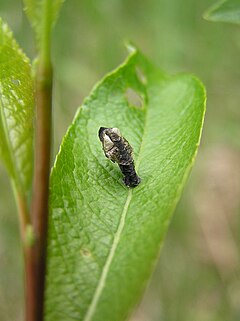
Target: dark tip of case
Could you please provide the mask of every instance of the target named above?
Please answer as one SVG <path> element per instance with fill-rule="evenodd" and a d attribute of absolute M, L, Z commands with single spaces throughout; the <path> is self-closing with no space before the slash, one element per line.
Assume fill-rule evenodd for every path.
<path fill-rule="evenodd" d="M 101 126 L 98 132 L 99 139 L 102 141 L 102 135 L 104 130 L 108 128 L 102 127 Z"/>

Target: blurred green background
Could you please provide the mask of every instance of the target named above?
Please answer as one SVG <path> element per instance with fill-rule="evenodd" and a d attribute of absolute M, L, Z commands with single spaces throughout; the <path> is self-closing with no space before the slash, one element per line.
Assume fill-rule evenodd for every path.
<path fill-rule="evenodd" d="M 240 92 L 240 30 L 237 26 L 204 21 L 202 17 L 203 12 L 215 1 L 180 0 L 70 0 L 66 0 L 54 32 L 53 59 L 55 70 L 54 105 L 54 156 L 57 151 L 62 137 L 71 121 L 77 108 L 95 83 L 105 74 L 121 63 L 126 55 L 124 40 L 131 40 L 157 65 L 171 73 L 186 71 L 197 75 L 206 86 L 208 95 L 207 112 L 202 142 L 195 166 L 173 218 L 159 262 L 142 302 L 132 317 L 132 321 L 231 321 L 240 320 L 240 258 L 239 254 L 240 228 Z M 19 240 L 18 221 L 11 187 L 4 168 L 0 167 L 0 321 L 22 320 L 23 293 L 21 245 Z M 21 46 L 30 58 L 35 58 L 32 34 L 20 0 L 0 0 L 0 15 L 8 22 Z"/>

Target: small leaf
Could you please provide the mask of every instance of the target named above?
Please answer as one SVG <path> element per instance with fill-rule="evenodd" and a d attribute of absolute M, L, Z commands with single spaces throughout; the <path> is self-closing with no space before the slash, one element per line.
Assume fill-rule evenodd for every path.
<path fill-rule="evenodd" d="M 214 5 L 204 14 L 204 18 L 211 21 L 222 22 L 226 22 L 231 23 L 240 24 L 240 1 L 238 0 L 229 0 L 225 1 L 221 1 Z"/>
<path fill-rule="evenodd" d="M 51 30 L 51 29 L 56 21 L 62 4 L 65 0 L 24 0 L 26 13 L 31 23 L 36 34 L 37 38 L 40 38 L 40 35 L 46 33 L 42 30 L 46 28 L 46 29 Z"/>
<path fill-rule="evenodd" d="M 46 321 L 80 320 L 85 321 L 124 321 L 138 301 L 152 271 L 159 254 L 159 250 L 175 207 L 195 158 L 200 139 L 205 109 L 205 91 L 200 81 L 190 75 L 182 74 L 175 76 L 169 76 L 155 68 L 136 50 L 124 64 L 100 82 L 79 110 L 64 139 L 51 176 L 51 189 L 48 258 L 48 270 L 46 300 Z M 128 189 L 122 182 L 122 175 L 117 165 L 109 161 L 104 155 L 98 136 L 98 131 L 100 126 L 107 127 L 117 127 L 133 147 L 136 169 L 143 182 L 134 189 Z M 129 99 L 129 90 L 132 98 L 134 92 L 134 99 Z M 141 97 L 141 105 L 136 97 Z"/>
<path fill-rule="evenodd" d="M 0 155 L 4 162 L 10 174 L 18 188 L 27 190 L 30 185 L 32 177 L 33 149 L 33 110 L 34 106 L 33 85 L 33 81 L 31 75 L 31 67 L 28 59 L 19 47 L 7 25 L 0 19 Z"/>

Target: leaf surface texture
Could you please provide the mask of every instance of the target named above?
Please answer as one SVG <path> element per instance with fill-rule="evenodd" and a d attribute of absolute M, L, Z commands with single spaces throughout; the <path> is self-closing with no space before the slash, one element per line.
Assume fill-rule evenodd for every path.
<path fill-rule="evenodd" d="M 29 189 L 32 177 L 33 149 L 33 126 L 34 104 L 34 95 L 33 82 L 31 74 L 31 67 L 28 59 L 19 47 L 14 38 L 7 24 L 0 19 L 0 155 L 6 166 L 17 187 L 23 191 Z"/>
<path fill-rule="evenodd" d="M 64 321 L 79 320 L 86 321 L 116 321 L 125 320 L 141 296 L 158 256 L 160 247 L 167 229 L 173 211 L 194 160 L 199 143 L 202 127 L 205 108 L 205 92 L 203 86 L 195 77 L 185 74 L 170 76 L 157 69 L 138 51 L 133 51 L 124 64 L 103 79 L 95 88 L 80 108 L 62 143 L 51 177 L 51 187 L 46 305 L 46 321 Z M 117 165 L 105 158 L 98 136 L 98 131 L 100 126 L 107 127 L 117 127 L 133 147 L 136 170 L 142 181 L 136 189 L 128 189 L 122 182 L 122 175 Z"/>

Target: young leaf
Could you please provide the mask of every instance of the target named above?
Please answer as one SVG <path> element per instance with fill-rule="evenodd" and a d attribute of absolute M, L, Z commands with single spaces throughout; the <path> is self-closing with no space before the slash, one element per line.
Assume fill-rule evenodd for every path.
<path fill-rule="evenodd" d="M 51 176 L 51 187 L 46 306 L 46 320 L 112 321 L 125 320 L 139 299 L 154 266 L 173 211 L 175 207 L 195 158 L 200 139 L 205 108 L 205 91 L 200 81 L 190 75 L 184 74 L 169 76 L 155 68 L 136 50 L 123 65 L 100 82 L 79 110 L 64 139 Z M 122 175 L 117 165 L 109 161 L 104 155 L 98 136 L 99 126 L 108 127 L 117 127 L 133 147 L 136 169 L 142 181 L 138 187 L 129 190 L 122 182 Z"/>
<path fill-rule="evenodd" d="M 240 24 L 240 1 L 238 0 L 229 0 L 225 1 L 221 1 L 216 4 L 209 9 L 204 15 L 204 18 L 211 21 L 224 22 L 239 24 Z"/>
<path fill-rule="evenodd" d="M 53 26 L 57 19 L 61 6 L 64 1 L 65 0 L 24 0 L 26 13 L 34 29 L 37 38 L 41 38 L 41 34 L 46 34 L 46 31 L 49 32 Z M 44 31 L 43 29 L 48 29 Z"/>
<path fill-rule="evenodd" d="M 19 47 L 7 25 L 0 19 L 0 155 L 16 185 L 20 190 L 25 191 L 29 188 L 32 176 L 33 150 L 33 109 L 34 105 L 33 88 L 33 81 L 31 75 L 31 67 L 28 59 Z"/>

